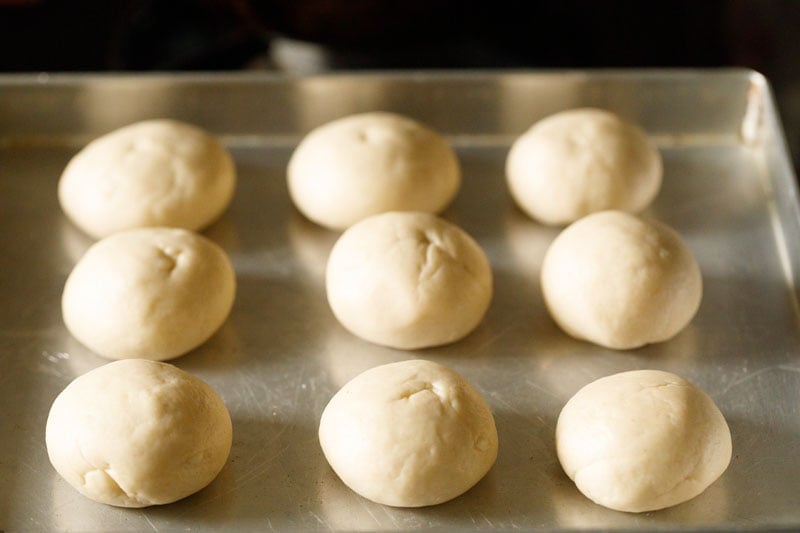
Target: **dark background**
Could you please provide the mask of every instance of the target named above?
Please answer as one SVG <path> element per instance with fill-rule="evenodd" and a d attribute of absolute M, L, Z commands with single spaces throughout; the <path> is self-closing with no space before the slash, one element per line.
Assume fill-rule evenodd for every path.
<path fill-rule="evenodd" d="M 694 67 L 743 66 L 761 71 L 771 81 L 797 169 L 800 158 L 800 0 L 609 0 L 490 1 L 422 0 L 60 0 L 0 0 L 0 72 L 240 70 L 253 69 L 306 73 L 340 69 L 511 68 Z"/>

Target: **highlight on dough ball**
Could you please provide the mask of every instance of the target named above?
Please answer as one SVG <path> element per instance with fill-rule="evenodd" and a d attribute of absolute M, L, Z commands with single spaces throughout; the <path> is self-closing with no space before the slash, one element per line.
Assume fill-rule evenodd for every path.
<path fill-rule="evenodd" d="M 663 169 L 660 153 L 639 127 L 608 111 L 591 108 L 579 108 L 560 112 L 540 120 L 514 142 L 506 160 L 507 181 L 511 195 L 520 208 L 533 218 L 547 225 L 563 225 L 573 222 L 586 215 L 603 210 L 618 210 L 637 213 L 649 206 L 660 189 Z"/>
<path fill-rule="evenodd" d="M 343 386 L 332 398 L 322 413 L 319 429 L 320 444 L 328 463 L 345 484 L 358 494 L 375 502 L 398 507 L 417 507 L 433 505 L 450 500 L 466 492 L 485 476 L 496 460 L 498 445 L 497 431 L 491 411 L 479 392 L 459 374 L 445 366 L 425 360 L 410 360 L 375 367 L 360 374 Z"/>
<path fill-rule="evenodd" d="M 205 237 L 187 230 L 172 228 L 142 228 L 116 233 L 95 243 L 77 263 L 67 279 L 62 296 L 63 319 L 70 333 L 83 344 L 98 354 L 113 359 L 137 358 L 164 360 L 180 356 L 205 342 L 225 321 L 232 307 L 235 295 L 235 273 L 228 257 L 220 247 Z"/>
<path fill-rule="evenodd" d="M 492 275 L 488 259 L 478 243 L 459 227 L 432 214 L 413 212 L 392 212 L 368 217 L 342 233 L 331 251 L 326 269 L 326 288 L 329 305 L 339 322 L 353 334 L 374 343 L 401 349 L 414 349 L 447 344 L 463 338 L 479 325 L 490 303 L 492 295 Z"/>
<path fill-rule="evenodd" d="M 46 446 L 51 463 L 64 480 L 85 496 L 97 502 L 122 507 L 142 507 L 169 503 L 193 494 L 210 484 L 227 462 L 232 444 L 232 425 L 229 413 L 221 397 L 204 381 L 167 363 L 136 359 L 108 363 L 75 379 L 58 395 L 51 407 L 46 426 Z"/>
<path fill-rule="evenodd" d="M 198 127 L 173 120 L 159 119 L 139 122 L 115 130 L 92 141 L 70 160 L 60 178 L 58 190 L 60 203 L 64 212 L 81 230 L 98 239 L 120 231 L 141 227 L 166 226 L 195 230 L 203 229 L 222 215 L 233 197 L 236 179 L 235 165 L 229 153 L 215 137 Z"/>
<path fill-rule="evenodd" d="M 587 216 L 564 229 L 552 243 L 545 254 L 541 271 L 541 286 L 546 306 L 553 319 L 568 335 L 614 349 L 629 349 L 670 339 L 688 325 L 698 310 L 702 296 L 702 279 L 699 267 L 690 250 L 675 231 L 664 224 L 619 211 L 606 211 Z"/>
<path fill-rule="evenodd" d="M 565 405 L 558 418 L 556 430 L 556 445 L 558 458 L 564 470 L 582 493 L 597 504 L 616 510 L 631 512 L 652 511 L 680 504 L 697 496 L 722 475 L 731 460 L 732 444 L 730 431 L 723 415 L 710 397 L 696 386 L 679 376 L 667 372 L 652 370 L 640 370 L 620 373 L 599 379 L 583 387 Z"/>
<path fill-rule="evenodd" d="M 416 211 L 439 213 L 449 205 L 459 189 L 461 180 L 459 163 L 451 147 L 439 133 L 410 118 L 388 112 L 371 112 L 340 118 L 314 129 L 303 138 L 292 155 L 287 170 L 288 187 L 292 201 L 302 214 L 316 223 L 334 229 L 342 230 L 369 216 L 390 211 Z"/>

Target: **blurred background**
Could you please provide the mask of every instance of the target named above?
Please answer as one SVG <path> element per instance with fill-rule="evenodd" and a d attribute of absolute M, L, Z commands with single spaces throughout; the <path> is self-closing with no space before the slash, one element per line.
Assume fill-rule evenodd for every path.
<path fill-rule="evenodd" d="M 800 25 L 800 0 L 552 0 L 530 1 L 490 0 L 99 0 L 0 0 L 0 72 L 251 70 L 302 73 L 366 69 L 472 69 L 515 68 L 538 69 L 624 67 L 749 67 L 764 73 L 772 83 L 796 167 L 800 161 Z"/>

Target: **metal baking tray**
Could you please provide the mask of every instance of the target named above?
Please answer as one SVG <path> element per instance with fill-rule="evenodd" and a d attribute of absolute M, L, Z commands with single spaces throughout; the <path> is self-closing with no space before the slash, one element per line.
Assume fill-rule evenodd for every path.
<path fill-rule="evenodd" d="M 800 231 L 797 189 L 768 81 L 749 70 L 375 73 L 290 77 L 260 73 L 205 75 L 8 75 L 0 77 L 0 410 L 0 530 L 165 530 L 610 529 L 800 529 L 800 328 L 795 277 L 800 266 Z M 82 497 L 57 476 L 46 458 L 44 427 L 51 401 L 73 378 L 106 362 L 71 339 L 61 320 L 60 295 L 66 276 L 91 241 L 67 221 L 57 204 L 56 183 L 65 164 L 89 139 L 131 122 L 154 117 L 171 117 L 194 123 L 219 135 L 234 154 L 239 174 L 238 192 L 225 216 L 204 233 L 229 252 L 238 275 L 238 295 L 230 319 L 206 345 L 172 362 L 210 382 L 224 397 L 234 420 L 234 445 L 228 464 L 209 488 L 172 505 L 133 510 L 105 506 Z M 322 276 L 327 254 L 337 236 L 306 221 L 292 208 L 285 185 L 285 168 L 293 147 L 310 128 L 346 114 L 379 109 L 407 114 L 441 131 L 453 144 L 463 165 L 464 187 L 444 216 L 476 237 L 493 265 L 495 296 L 484 321 L 470 337 L 449 346 L 411 352 L 382 348 L 353 337 L 336 322 L 326 303 Z M 664 187 L 647 214 L 677 228 L 696 255 L 704 275 L 704 300 L 692 324 L 671 341 L 628 351 L 607 350 L 569 338 L 547 317 L 537 281 L 543 253 L 558 231 L 530 221 L 511 203 L 504 182 L 504 162 L 510 143 L 540 117 L 578 105 L 608 108 L 641 125 L 660 147 L 665 163 Z M 417 509 L 398 509 L 371 503 L 348 490 L 326 465 L 316 437 L 319 414 L 335 391 L 356 374 L 375 365 L 411 358 L 428 358 L 451 366 L 477 385 L 494 411 L 500 439 L 499 458 L 487 477 L 465 495 L 442 505 Z M 691 502 L 657 512 L 630 515 L 601 508 L 583 497 L 559 468 L 554 449 L 554 424 L 564 402 L 588 381 L 616 372 L 644 368 L 664 369 L 685 376 L 707 391 L 728 418 L 735 452 L 727 473 Z"/>

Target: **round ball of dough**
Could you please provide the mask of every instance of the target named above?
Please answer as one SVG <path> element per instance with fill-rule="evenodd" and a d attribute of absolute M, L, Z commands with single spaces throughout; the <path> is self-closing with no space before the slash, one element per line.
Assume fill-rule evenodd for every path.
<path fill-rule="evenodd" d="M 357 493 L 377 503 L 402 507 L 417 507 L 438 504 L 457 497 L 475 485 L 490 469 L 497 457 L 498 439 L 494 420 L 489 408 L 479 393 L 458 373 L 442 365 L 422 360 L 410 360 L 376 367 L 359 374 L 336 393 L 324 410 L 320 421 L 319 438 L 326 459 L 342 481 Z"/>
<path fill-rule="evenodd" d="M 702 280 L 699 268 L 691 252 L 675 231 L 663 224 L 618 211 L 608 211 L 590 215 L 569 226 L 558 235 L 546 252 L 541 269 L 541 286 L 546 306 L 555 322 L 571 336 L 614 349 L 628 349 L 669 339 L 679 332 L 691 321 L 699 306 L 702 294 Z"/>
<path fill-rule="evenodd" d="M 202 344 L 223 324 L 231 309 L 235 294 L 235 274 L 227 255 L 219 246 L 202 236 L 186 230 L 170 228 L 143 228 L 115 234 L 95 243 L 78 262 L 66 281 L 62 297 L 63 320 L 73 336 L 96 353 L 112 359 L 137 358 L 164 360 L 179 356 Z"/>
<path fill-rule="evenodd" d="M 113 506 L 140 507 L 173 502 L 201 490 L 214 479 L 226 463 L 232 444 L 232 424 L 227 408 L 218 394 L 205 382 L 169 364 L 139 359 L 112 362 L 76 378 L 57 397 L 51 407 L 46 426 L 46 444 L 50 461 L 61 476 L 72 486 L 90 499 Z"/>
<path fill-rule="evenodd" d="M 565 405 L 557 421 L 556 442 L 558 458 L 564 470 L 582 493 L 596 503 L 612 509 L 631 512 L 646 512 L 679 504 L 699 495 L 725 471 L 731 458 L 732 446 L 729 428 L 720 410 L 704 392 L 679 376 L 663 371 L 641 370 L 620 373 L 594 381 L 577 392 Z"/>
<path fill-rule="evenodd" d="M 93 237 L 100 238 L 122 230 L 152 226 L 166 226 L 197 230 L 206 227 L 219 217 L 228 206 L 235 190 L 235 167 L 231 157 L 219 141 L 200 128 L 172 120 L 148 120 L 123 127 L 92 141 L 68 163 L 59 182 L 59 199 L 63 210 L 76 225 Z"/>
<path fill-rule="evenodd" d="M 417 211 L 438 213 L 450 204 L 460 185 L 460 171 L 457 159 L 449 144 L 436 132 L 409 118 L 385 112 L 372 112 L 345 117 L 316 128 L 302 140 L 294 152 L 288 166 L 288 184 L 290 196 L 298 209 L 309 219 L 321 225 L 336 229 L 344 229 L 369 216 L 390 211 Z"/>
<path fill-rule="evenodd" d="M 367 218 L 346 230 L 333 246 L 326 269 L 326 287 L 328 300 L 333 312 L 342 325 L 357 336 L 377 344 L 404 349 L 414 349 L 446 344 L 461 339 L 473 330 L 483 318 L 492 297 L 492 276 L 488 260 L 479 245 L 459 227 L 432 214 L 407 212 L 391 212 Z"/>
<path fill-rule="evenodd" d="M 636 213 L 646 208 L 656 196 L 660 188 L 662 176 L 662 164 L 660 154 L 638 127 L 607 111 L 596 109 L 586 108 L 560 112 L 536 123 L 513 144 L 506 162 L 507 181 L 512 196 L 521 209 L 534 219 L 549 225 L 567 224 L 591 213 L 612 209 Z"/>

